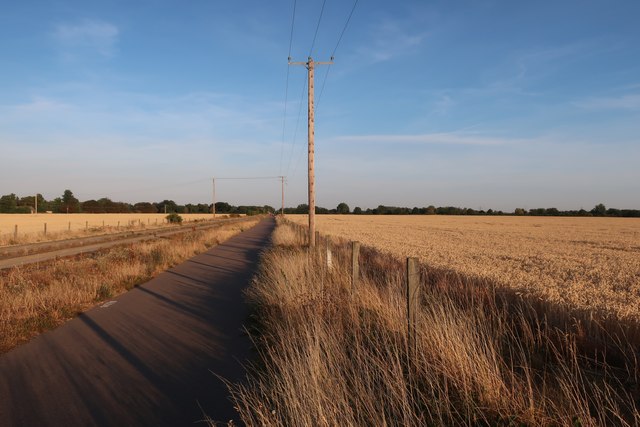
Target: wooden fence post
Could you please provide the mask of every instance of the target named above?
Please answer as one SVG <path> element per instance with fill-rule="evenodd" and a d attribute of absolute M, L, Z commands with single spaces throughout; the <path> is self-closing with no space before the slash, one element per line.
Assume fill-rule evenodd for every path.
<path fill-rule="evenodd" d="M 118 231 L 120 227 L 120 221 L 118 221 L 117 226 Z"/>
<path fill-rule="evenodd" d="M 407 310 L 408 340 L 409 346 L 409 351 L 413 352 L 415 348 L 415 336 L 417 316 L 417 311 L 419 306 L 420 296 L 420 285 L 418 267 L 418 258 L 407 258 L 406 270 Z"/>
<path fill-rule="evenodd" d="M 88 229 L 88 221 L 86 221 L 85 224 L 85 231 L 89 230 Z"/>
<path fill-rule="evenodd" d="M 45 221 L 44 226 L 44 234 L 46 237 L 47 233 L 47 224 Z"/>
<path fill-rule="evenodd" d="M 71 222 L 68 222 L 68 231 L 71 231 Z"/>
<path fill-rule="evenodd" d="M 14 239 L 17 239 L 18 235 L 18 225 L 16 224 L 14 228 Z"/>
<path fill-rule="evenodd" d="M 326 263 L 328 270 L 332 270 L 333 265 L 332 264 L 331 239 L 328 236 L 325 241 L 326 241 Z"/>
<path fill-rule="evenodd" d="M 355 293 L 358 282 L 359 276 L 359 261 L 360 243 L 354 240 L 351 245 L 352 253 L 352 294 Z"/>

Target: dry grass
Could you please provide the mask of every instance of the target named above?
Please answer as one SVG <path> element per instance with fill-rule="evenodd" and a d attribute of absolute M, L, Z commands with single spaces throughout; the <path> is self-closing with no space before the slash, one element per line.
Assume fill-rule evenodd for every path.
<path fill-rule="evenodd" d="M 356 291 L 351 293 L 346 244 L 334 248 L 334 268 L 329 271 L 316 254 L 309 254 L 302 246 L 300 236 L 287 225 L 280 225 L 273 236 L 275 246 L 264 255 L 260 271 L 248 295 L 255 307 L 259 325 L 254 336 L 260 358 L 246 382 L 231 387 L 238 411 L 246 425 L 282 426 L 393 425 L 567 425 L 580 426 L 636 425 L 640 424 L 637 353 L 637 340 L 626 360 L 613 367 L 601 353 L 589 351 L 580 343 L 582 333 L 556 328 L 549 319 L 563 315 L 551 306 L 541 309 L 509 292 L 501 293 L 485 282 L 442 270 L 422 269 L 424 292 L 418 318 L 415 351 L 409 352 L 402 266 L 395 258 L 367 249 L 362 254 L 362 278 Z"/>
<path fill-rule="evenodd" d="M 170 225 L 165 223 L 166 214 L 0 214 L 0 246 L 56 240 L 112 233 L 147 228 L 165 227 Z M 206 221 L 212 219 L 212 214 L 180 214 L 185 222 Z M 18 237 L 14 237 L 15 225 L 18 225 Z M 226 218 L 228 215 L 217 215 L 216 219 Z M 44 234 L 44 223 L 47 223 L 47 235 Z"/>
<path fill-rule="evenodd" d="M 577 218 L 521 217 L 413 216 L 383 216 L 321 215 L 315 217 L 319 232 L 358 241 L 401 258 L 413 256 L 432 267 L 452 270 L 467 275 L 483 278 L 550 302 L 576 308 L 609 313 L 623 319 L 640 320 L 640 220 L 633 218 Z M 303 215 L 290 215 L 289 219 L 301 224 L 306 223 L 307 217 Z"/>
<path fill-rule="evenodd" d="M 54 261 L 36 266 L 18 267 L 0 272 L 0 354 L 44 331 L 53 328 L 99 302 L 125 292 L 138 284 L 148 281 L 152 276 L 205 250 L 256 224 L 259 218 L 252 218 L 240 223 L 229 224 L 217 229 L 185 233 L 173 238 L 117 247 L 91 255 Z"/>

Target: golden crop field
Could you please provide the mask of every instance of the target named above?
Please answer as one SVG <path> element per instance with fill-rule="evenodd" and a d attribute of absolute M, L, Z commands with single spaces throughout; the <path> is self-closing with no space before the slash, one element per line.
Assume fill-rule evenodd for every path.
<path fill-rule="evenodd" d="M 485 216 L 387 216 L 317 215 L 316 220 L 317 228 L 321 233 L 357 241 L 400 257 L 416 256 L 429 265 L 490 279 L 519 291 L 541 297 L 548 301 L 569 305 L 573 307 L 605 311 L 623 318 L 640 320 L 640 219 L 626 218 L 505 217 Z M 290 215 L 286 218 L 301 224 L 307 224 L 307 215 Z"/>
<path fill-rule="evenodd" d="M 17 243 L 23 243 L 44 240 L 49 240 L 88 234 L 98 234 L 117 231 L 122 229 L 161 226 L 166 218 L 166 214 L 53 214 L 42 213 L 38 214 L 0 214 L 0 245 L 7 244 L 13 239 L 16 225 L 18 226 L 18 236 Z M 185 222 L 207 219 L 212 219 L 212 214 L 179 214 Z M 43 236 L 46 223 L 47 236 Z M 223 218 L 227 215 L 217 215 L 216 218 Z"/>

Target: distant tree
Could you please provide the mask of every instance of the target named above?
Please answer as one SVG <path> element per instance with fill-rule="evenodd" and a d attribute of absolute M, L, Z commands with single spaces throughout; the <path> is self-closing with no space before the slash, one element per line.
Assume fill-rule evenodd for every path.
<path fill-rule="evenodd" d="M 523 208 L 516 208 L 514 212 L 515 215 L 521 216 L 525 215 L 526 212 L 525 211 Z"/>
<path fill-rule="evenodd" d="M 88 200 L 86 201 L 81 203 L 81 206 L 82 212 L 87 213 L 105 213 L 104 207 L 97 201 L 95 200 Z"/>
<path fill-rule="evenodd" d="M 157 211 L 161 213 L 165 213 L 165 209 L 166 209 L 166 213 L 173 213 L 177 212 L 178 205 L 173 201 L 171 200 L 163 200 L 162 202 L 156 203 Z"/>
<path fill-rule="evenodd" d="M 11 193 L 12 194 L 0 196 L 0 213 L 14 213 L 18 205 L 18 199 L 15 194 Z"/>
<path fill-rule="evenodd" d="M 300 204 L 296 207 L 295 212 L 297 214 L 304 214 L 309 212 L 309 205 L 305 204 Z"/>
<path fill-rule="evenodd" d="M 346 203 L 342 202 L 338 204 L 336 210 L 338 214 L 348 214 L 350 213 L 350 209 L 348 205 Z"/>
<path fill-rule="evenodd" d="M 436 213 L 436 208 L 432 205 L 431 205 L 426 208 L 425 213 L 428 215 L 435 215 Z"/>
<path fill-rule="evenodd" d="M 353 211 L 353 214 L 358 214 L 358 215 L 362 214 L 362 209 L 359 207 L 355 207 Z"/>
<path fill-rule="evenodd" d="M 211 211 L 211 205 L 200 203 L 197 206 L 197 212 L 200 213 L 210 213 Z"/>
<path fill-rule="evenodd" d="M 232 207 L 229 203 L 225 202 L 217 202 L 215 203 L 216 213 L 229 213 L 233 211 Z"/>
<path fill-rule="evenodd" d="M 71 190 L 68 189 L 64 191 L 61 201 L 62 199 L 61 211 L 65 213 L 75 213 L 79 212 L 80 205 L 79 201 L 73 194 Z"/>
<path fill-rule="evenodd" d="M 547 208 L 546 211 L 546 215 L 555 216 L 561 215 L 558 209 L 554 207 L 551 208 Z"/>
<path fill-rule="evenodd" d="M 601 203 L 597 205 L 591 210 L 591 213 L 595 216 L 605 216 L 607 211 L 607 210 L 604 204 Z"/>
<path fill-rule="evenodd" d="M 155 207 L 152 203 L 146 202 L 138 202 L 133 206 L 133 210 L 136 212 L 143 213 L 156 213 L 158 212 L 156 206 Z"/>

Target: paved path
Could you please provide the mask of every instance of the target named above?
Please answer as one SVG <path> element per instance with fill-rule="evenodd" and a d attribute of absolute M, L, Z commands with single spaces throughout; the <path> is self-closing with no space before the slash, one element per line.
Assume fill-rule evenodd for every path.
<path fill-rule="evenodd" d="M 226 386 L 212 372 L 234 381 L 244 377 L 243 363 L 251 352 L 251 343 L 241 330 L 248 313 L 241 294 L 255 271 L 260 251 L 266 246 L 275 222 L 268 218 L 255 227 L 164 273 L 147 283 L 107 303 L 93 309 L 53 331 L 46 333 L 0 357 L 0 425 L 5 426 L 189 426 L 203 419 L 203 411 L 219 422 L 238 418 L 229 400 Z"/>

